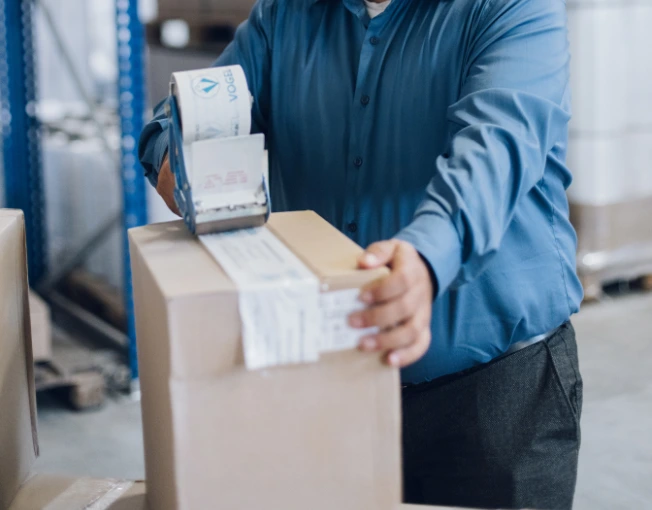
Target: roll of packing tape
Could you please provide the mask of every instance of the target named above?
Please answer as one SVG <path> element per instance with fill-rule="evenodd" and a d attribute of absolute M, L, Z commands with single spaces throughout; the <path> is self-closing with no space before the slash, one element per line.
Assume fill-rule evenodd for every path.
<path fill-rule="evenodd" d="M 249 135 L 251 131 L 251 113 L 252 99 L 242 67 L 238 65 L 232 66 L 216 67 L 185 72 L 172 73 L 171 93 L 176 97 L 182 126 L 184 144 L 206 139 Z"/>

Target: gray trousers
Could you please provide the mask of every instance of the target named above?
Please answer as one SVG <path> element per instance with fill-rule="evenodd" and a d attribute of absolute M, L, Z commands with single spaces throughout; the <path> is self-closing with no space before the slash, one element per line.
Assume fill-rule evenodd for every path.
<path fill-rule="evenodd" d="M 579 371 L 575 333 L 571 323 L 566 323 L 550 339 L 484 365 L 430 382 L 403 388 L 403 424 L 404 499 L 407 503 L 487 508 L 571 509 L 576 483 L 578 455 L 580 444 L 580 419 L 582 404 L 582 381 Z"/>

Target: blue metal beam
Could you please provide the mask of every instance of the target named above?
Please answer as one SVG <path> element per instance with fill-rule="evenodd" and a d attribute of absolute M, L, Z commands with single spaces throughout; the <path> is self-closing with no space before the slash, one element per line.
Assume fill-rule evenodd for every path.
<path fill-rule="evenodd" d="M 125 301 L 128 314 L 128 331 L 130 342 L 129 356 L 133 381 L 138 379 L 135 321 L 129 253 L 127 239 L 127 230 L 147 223 L 146 191 L 144 173 L 138 158 L 138 139 L 143 128 L 146 108 L 146 93 L 144 55 L 145 49 L 144 28 L 138 19 L 138 0 L 116 0 L 116 14 L 118 43 L 119 89 L 119 109 L 122 131 L 122 152 L 121 159 L 123 184 L 124 216 Z"/>
<path fill-rule="evenodd" d="M 6 205 L 11 208 L 21 209 L 25 214 L 30 285 L 35 285 L 45 273 L 46 267 L 43 184 L 42 174 L 39 124 L 35 114 L 36 83 L 35 74 L 32 17 L 33 3 L 29 0 L 0 0 L 0 115 L 3 143 L 3 156 Z"/>

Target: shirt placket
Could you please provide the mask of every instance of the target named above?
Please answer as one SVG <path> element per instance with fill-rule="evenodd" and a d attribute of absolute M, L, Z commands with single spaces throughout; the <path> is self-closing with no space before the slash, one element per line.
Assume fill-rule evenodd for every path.
<path fill-rule="evenodd" d="M 367 23 L 367 29 L 361 50 L 351 113 L 350 123 L 351 127 L 347 158 L 346 188 L 344 210 L 341 228 L 352 240 L 357 241 L 359 236 L 359 230 L 358 223 L 359 219 L 360 187 L 364 179 L 364 172 L 369 172 L 369 148 L 362 145 L 364 130 L 368 124 L 367 120 L 372 113 L 374 98 L 372 94 L 376 89 L 377 84 L 373 83 L 375 75 L 374 71 L 379 65 L 378 56 L 382 49 L 381 30 L 383 26 L 383 16 L 379 16 L 371 20 L 365 15 L 361 21 Z"/>

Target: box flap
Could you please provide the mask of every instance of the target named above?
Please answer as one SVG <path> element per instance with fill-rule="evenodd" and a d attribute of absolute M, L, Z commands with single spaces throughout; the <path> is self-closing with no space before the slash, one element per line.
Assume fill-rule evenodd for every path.
<path fill-rule="evenodd" d="M 0 411 L 0 493 L 0 510 L 5 510 L 28 475 L 38 454 L 38 445 L 36 425 L 36 412 L 28 292 L 24 218 L 22 211 L 0 210 Z"/>
<path fill-rule="evenodd" d="M 234 290 L 235 286 L 219 265 L 187 229 L 181 220 L 130 229 L 129 236 L 133 245 L 139 250 L 163 294 L 169 299 L 173 298 Z M 358 270 L 356 266 L 357 258 L 362 252 L 361 248 L 312 211 L 271 214 L 267 227 L 280 239 L 328 286 L 328 290 L 357 287 L 387 274 L 386 268 L 369 271 Z"/>
<path fill-rule="evenodd" d="M 176 221 L 150 225 L 129 229 L 130 244 L 141 253 L 144 262 L 166 299 L 228 291 L 233 291 L 235 286 L 216 262 L 188 230 L 182 221 Z"/>
<path fill-rule="evenodd" d="M 303 211 L 288 213 L 276 213 L 271 216 L 267 227 L 292 250 L 320 279 L 326 286 L 326 290 L 336 290 L 347 288 L 360 287 L 389 273 L 385 267 L 368 271 L 364 271 L 357 268 L 357 260 L 364 250 L 332 226 L 328 222 L 312 211 Z"/>

